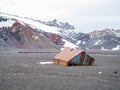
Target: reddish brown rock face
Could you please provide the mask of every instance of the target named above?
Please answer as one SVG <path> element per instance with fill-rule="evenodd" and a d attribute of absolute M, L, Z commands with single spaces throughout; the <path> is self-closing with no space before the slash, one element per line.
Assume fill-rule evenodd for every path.
<path fill-rule="evenodd" d="M 4 44 L 5 42 L 7 46 L 12 47 L 21 48 L 30 49 L 45 48 L 54 48 L 58 47 L 52 42 L 60 42 L 61 40 L 61 38 L 60 38 L 55 35 L 50 34 L 51 37 L 47 37 L 42 33 L 38 32 L 31 27 L 29 25 L 25 24 L 24 25 L 17 21 L 11 26 L 13 27 L 11 27 L 7 30 L 6 30 L 1 29 L 0 31 L 0 35 L 3 42 L 4 40 Z"/>

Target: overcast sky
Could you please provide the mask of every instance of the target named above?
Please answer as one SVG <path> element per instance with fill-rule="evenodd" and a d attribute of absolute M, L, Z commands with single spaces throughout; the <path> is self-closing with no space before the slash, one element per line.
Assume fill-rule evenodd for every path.
<path fill-rule="evenodd" d="M 73 25 L 75 26 L 75 28 L 81 32 L 85 33 L 90 32 L 94 30 L 99 30 L 107 28 L 116 29 L 120 29 L 120 0 L 0 0 L 0 12 L 12 14 L 29 17 L 42 20 L 45 21 L 49 20 L 58 19 L 59 21 L 68 22 Z"/>

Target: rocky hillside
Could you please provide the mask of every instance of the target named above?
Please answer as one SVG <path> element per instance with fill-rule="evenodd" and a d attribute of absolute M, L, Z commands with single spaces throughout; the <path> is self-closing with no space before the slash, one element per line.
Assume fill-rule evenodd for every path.
<path fill-rule="evenodd" d="M 77 48 L 89 50 L 90 49 L 106 50 L 120 50 L 120 30 L 108 29 L 106 29 L 98 31 L 99 30 L 91 32 L 86 34 L 85 33 L 77 32 L 75 30 L 74 26 L 70 26 L 68 25 L 69 28 L 66 28 L 65 24 L 66 25 L 64 22 L 65 25 L 63 26 L 65 27 L 63 30 L 63 27 L 61 28 L 60 29 L 61 24 L 59 27 L 59 22 L 56 20 L 52 20 L 54 21 L 48 21 L 47 24 L 45 23 L 47 25 L 58 27 L 60 28 L 59 31 L 61 36 L 68 41 L 73 43 L 78 46 Z"/>
<path fill-rule="evenodd" d="M 107 50 L 120 50 L 120 30 L 108 29 L 103 29 L 105 30 L 98 31 L 94 31 L 90 33 L 86 34 L 80 33 L 78 33 L 74 36 L 72 37 L 74 38 L 73 42 L 77 44 L 80 48 L 85 49 L 92 49 Z"/>
<path fill-rule="evenodd" d="M 78 46 L 66 40 L 66 39 L 69 35 L 70 37 L 72 33 L 73 35 L 74 29 L 74 27 L 68 23 L 60 22 L 56 20 L 45 22 L 38 20 L 37 20 L 30 18 L 24 17 L 13 15 L 2 13 L 0 13 L 0 17 L 1 15 L 0 19 L 1 19 L 0 23 L 1 31 L 4 32 L 6 31 L 2 28 L 9 28 L 8 32 L 9 31 L 12 29 L 13 25 L 14 26 L 18 28 L 18 26 L 16 26 L 17 24 L 14 25 L 15 22 L 16 24 L 16 22 L 20 24 L 24 27 L 24 28 L 20 30 L 23 30 L 23 33 L 24 31 L 23 29 L 27 30 L 27 29 L 31 28 L 35 33 L 36 31 L 36 34 L 38 34 L 40 38 L 40 36 L 41 35 L 45 37 L 43 38 L 47 38 L 49 40 L 48 44 L 46 43 L 48 46 L 50 41 L 50 43 L 52 43 L 59 48 L 66 47 L 78 47 Z M 40 44 L 39 49 L 40 48 L 45 48 L 42 46 L 47 46 L 45 45 L 41 46 Z M 45 41 L 41 38 L 40 39 L 42 42 L 42 40 L 44 41 L 43 44 Z M 25 45 L 23 45 L 22 49 L 23 48 L 27 48 L 23 46 Z M 22 37 L 17 35 L 17 36 L 22 38 Z M 30 37 L 34 37 L 32 36 L 34 35 L 30 36 Z M 25 28 L 27 27 L 29 27 L 29 28 Z M 38 38 L 38 43 L 39 41 L 39 40 Z M 39 43 L 41 44 L 42 44 L 41 42 Z M 34 44 L 33 47 L 34 49 Z M 35 37 L 37 37 L 36 35 Z M 50 24 L 51 23 L 53 24 Z M 2 39 L 3 41 L 3 38 Z M 31 41 L 30 42 L 31 44 Z M 15 46 L 16 48 L 16 45 Z"/>
<path fill-rule="evenodd" d="M 57 39 L 57 35 L 54 35 L 54 38 L 53 36 L 52 38 L 53 35 L 49 36 L 49 38 L 47 37 L 46 36 L 46 35 L 40 32 L 39 32 L 31 27 L 29 25 L 22 22 L 18 21 L 14 19 L 11 19 L 0 17 L 0 48 L 2 49 L 9 48 L 13 48 L 28 49 L 34 49 L 43 48 L 41 49 L 46 48 L 58 48 L 58 46 L 52 42 L 56 42 L 58 38 Z M 62 43 L 61 39 L 59 39 L 59 43 L 60 42 Z M 52 39 L 49 39 L 50 37 Z M 53 39 L 56 38 L 55 40 Z"/>
<path fill-rule="evenodd" d="M 60 22 L 55 19 L 51 21 L 46 22 L 44 21 L 36 20 L 31 18 L 23 17 L 12 15 L 0 13 L 0 47 L 5 48 L 11 47 L 14 48 L 25 48 L 29 49 L 36 48 L 58 48 L 67 47 L 71 47 L 89 50 L 89 49 L 108 50 L 120 50 L 120 30 L 109 29 L 105 29 L 100 31 L 95 31 L 85 34 L 86 33 L 76 32 L 76 31 L 74 26 L 66 22 Z"/>

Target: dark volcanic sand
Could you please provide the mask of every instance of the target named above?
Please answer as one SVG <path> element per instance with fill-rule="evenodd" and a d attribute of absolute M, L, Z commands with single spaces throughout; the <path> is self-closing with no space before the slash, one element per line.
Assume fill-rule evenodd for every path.
<path fill-rule="evenodd" d="M 54 64 L 47 65 L 43 65 L 39 64 L 39 62 L 44 61 L 52 61 L 53 57 L 54 57 L 55 53 L 22 53 L 12 52 L 8 51 L 10 52 L 0 52 L 0 90 L 120 90 L 120 54 L 109 55 L 109 54 L 106 55 L 102 53 L 103 54 L 91 54 L 95 59 L 96 60 L 94 64 L 94 66 L 76 66 L 66 67 L 59 65 L 52 65 Z M 97 74 L 100 72 L 102 72 L 102 74 Z"/>

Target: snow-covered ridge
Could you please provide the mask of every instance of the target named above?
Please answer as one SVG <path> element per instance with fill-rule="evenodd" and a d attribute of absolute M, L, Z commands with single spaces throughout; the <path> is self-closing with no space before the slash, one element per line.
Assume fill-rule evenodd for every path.
<path fill-rule="evenodd" d="M 4 19 L 4 17 L 0 17 L 0 25 L 1 29 L 3 27 L 10 27 L 14 24 L 12 23 L 15 23 L 15 20 L 8 19 Z"/>
<path fill-rule="evenodd" d="M 11 27 L 13 24 L 14 23 L 16 22 L 12 20 L 7 20 L 9 21 L 1 22 L 0 23 L 0 27 Z"/>
<path fill-rule="evenodd" d="M 89 49 L 93 49 L 110 50 L 120 50 L 120 30 L 109 29 L 105 29 L 100 31 L 94 31 L 90 33 L 84 34 L 85 33 L 76 32 L 76 30 L 70 25 L 68 24 L 70 23 L 62 23 L 62 24 L 58 21 L 56 20 L 45 22 L 39 20 L 35 20 L 31 18 L 24 17 L 13 15 L 6 14 L 0 13 L 0 16 L 3 16 L 9 19 L 6 21 L 4 20 L 4 25 L 0 24 L 2 28 L 5 24 L 5 26 L 8 26 L 13 25 L 11 24 L 15 22 L 14 21 L 18 20 L 18 22 L 19 22 L 24 25 L 24 24 L 26 25 L 27 24 L 36 30 L 41 31 L 41 33 L 45 33 L 45 32 L 49 33 L 47 35 L 49 36 L 53 34 L 54 34 L 59 37 L 59 35 L 62 41 L 63 41 L 62 45 L 64 46 L 62 47 L 70 47 L 74 48 Z M 5 23 L 6 22 L 9 22 L 9 24 L 7 25 Z M 55 36 L 54 39 L 56 40 Z M 14 20 L 13 21 L 13 22 L 10 21 Z"/>
<path fill-rule="evenodd" d="M 64 23 L 56 21 L 55 21 L 53 24 L 51 20 L 52 26 L 50 25 L 46 25 L 46 23 L 39 20 L 36 20 L 29 18 L 19 16 L 6 14 L 2 13 L 0 13 L 0 17 L 1 16 L 8 19 L 9 20 L 3 21 L 5 22 L 3 23 L 2 21 L 1 24 L 2 22 L 5 26 L 7 26 L 9 25 L 4 24 L 5 23 L 10 23 L 9 27 L 10 26 L 12 26 L 15 21 L 17 21 L 21 23 L 22 25 L 27 24 L 29 25 L 34 29 L 46 32 L 51 33 L 62 36 L 64 39 L 63 38 L 64 46 L 62 47 L 72 47 L 73 48 L 78 47 L 78 46 L 70 42 L 65 39 L 66 37 L 70 37 L 73 38 L 71 37 L 73 33 L 75 33 L 73 29 L 75 28 L 67 23 L 64 24 Z M 54 24 L 58 24 L 58 28 L 57 26 L 54 26 Z M 0 26 L 3 27 L 3 25 Z M 65 29 L 64 27 L 65 24 Z M 10 22 L 11 20 L 11 23 Z"/>
<path fill-rule="evenodd" d="M 4 17 L 16 19 L 23 22 L 28 24 L 32 27 L 37 28 L 39 30 L 43 30 L 43 31 L 52 33 L 59 34 L 59 32 L 57 30 L 59 29 L 55 27 L 52 27 L 48 26 L 36 21 L 30 20 L 32 19 L 27 19 L 23 17 L 14 16 L 5 14 L 1 14 L 0 12 L 0 16 L 4 16 Z"/>
<path fill-rule="evenodd" d="M 66 34 L 68 34 L 71 30 L 72 32 L 74 28 L 75 30 L 74 26 L 69 24 L 70 23 L 64 22 L 66 23 L 60 22 L 55 19 L 52 21 L 45 22 L 45 21 L 36 20 L 31 18 L 25 17 L 14 15 L 4 13 L 0 13 L 0 16 L 4 16 L 8 18 L 16 19 L 23 22 L 28 24 L 32 27 L 36 29 L 51 33 L 62 35 L 63 33 Z"/>
<path fill-rule="evenodd" d="M 71 25 L 67 22 L 59 22 L 58 20 L 54 19 L 54 20 L 46 22 L 41 22 L 43 23 L 50 26 L 56 27 L 62 29 L 69 30 L 70 29 L 74 29 L 76 28 L 72 25 Z"/>
<path fill-rule="evenodd" d="M 105 35 L 107 34 L 111 35 L 109 34 L 114 35 L 115 35 L 119 37 L 120 37 L 120 30 L 118 28 L 117 30 L 113 29 L 106 29 L 99 31 L 95 31 L 88 33 L 92 38 L 95 37 L 100 37 Z"/>

